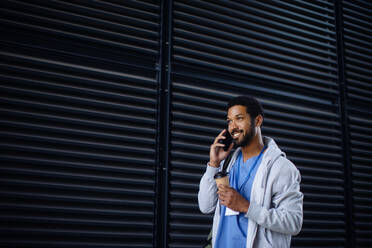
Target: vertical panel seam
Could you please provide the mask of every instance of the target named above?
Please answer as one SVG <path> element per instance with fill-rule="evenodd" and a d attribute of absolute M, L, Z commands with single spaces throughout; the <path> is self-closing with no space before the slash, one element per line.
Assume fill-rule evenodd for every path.
<path fill-rule="evenodd" d="M 157 135 L 156 139 L 157 143 L 156 168 L 156 192 L 155 196 L 156 206 L 154 210 L 155 217 L 154 236 L 154 240 L 153 241 L 154 247 L 162 247 L 164 248 L 168 246 L 168 221 L 169 213 L 168 209 L 169 205 L 168 197 L 169 193 L 169 164 L 170 128 L 171 84 L 170 72 L 171 70 L 171 58 L 172 36 L 172 12 L 173 0 L 161 0 L 160 21 L 160 33 L 159 38 L 160 50 L 158 63 L 156 67 L 159 72 L 158 83 L 157 116 Z"/>
<path fill-rule="evenodd" d="M 346 81 L 345 62 L 345 58 L 343 26 L 343 10 L 342 1 L 336 0 L 335 1 L 336 32 L 337 38 L 337 46 L 338 68 L 338 72 L 339 90 L 340 94 L 339 99 L 339 109 L 343 143 L 342 144 L 344 153 L 343 156 L 344 171 L 345 209 L 346 231 L 346 247 L 355 247 L 355 239 L 353 223 L 353 206 L 352 191 L 353 191 L 352 184 L 352 170 L 351 166 L 350 143 L 349 127 L 347 107 L 347 88 Z"/>

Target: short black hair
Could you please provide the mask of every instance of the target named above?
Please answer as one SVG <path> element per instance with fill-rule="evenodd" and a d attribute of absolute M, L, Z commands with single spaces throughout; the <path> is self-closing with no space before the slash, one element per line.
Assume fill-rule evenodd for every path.
<path fill-rule="evenodd" d="M 227 110 L 236 105 L 241 105 L 246 107 L 246 110 L 247 112 L 250 116 L 252 120 L 258 116 L 258 115 L 262 115 L 263 118 L 264 116 L 264 111 L 262 106 L 258 101 L 257 99 L 251 96 L 245 95 L 241 95 L 243 96 L 238 96 L 231 99 L 229 101 L 227 105 Z"/>

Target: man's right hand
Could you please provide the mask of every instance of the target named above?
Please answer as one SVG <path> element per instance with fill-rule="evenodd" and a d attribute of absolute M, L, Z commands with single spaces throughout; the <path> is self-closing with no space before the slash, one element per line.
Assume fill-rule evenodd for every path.
<path fill-rule="evenodd" d="M 230 145 L 230 146 L 227 151 L 223 151 L 225 150 L 223 149 L 225 145 L 218 142 L 221 139 L 225 139 L 224 133 L 228 131 L 225 128 L 215 139 L 213 144 L 210 147 L 210 157 L 209 164 L 210 166 L 218 168 L 220 164 L 220 162 L 226 158 L 232 149 L 234 145 L 233 141 Z"/>

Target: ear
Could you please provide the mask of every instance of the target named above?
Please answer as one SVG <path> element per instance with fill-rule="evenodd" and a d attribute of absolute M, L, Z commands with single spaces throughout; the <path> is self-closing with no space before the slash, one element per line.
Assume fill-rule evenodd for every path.
<path fill-rule="evenodd" d="M 257 127 L 261 127 L 261 126 L 263 122 L 263 116 L 262 115 L 258 115 L 255 119 L 255 126 Z"/>

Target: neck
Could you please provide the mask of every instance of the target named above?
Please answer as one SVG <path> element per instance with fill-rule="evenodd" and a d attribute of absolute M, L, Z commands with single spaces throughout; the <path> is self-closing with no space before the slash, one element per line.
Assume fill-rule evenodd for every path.
<path fill-rule="evenodd" d="M 241 148 L 242 153 L 244 162 L 250 158 L 254 156 L 255 156 L 259 155 L 264 146 L 264 144 L 261 135 L 256 135 L 253 139 L 250 144 Z"/>

